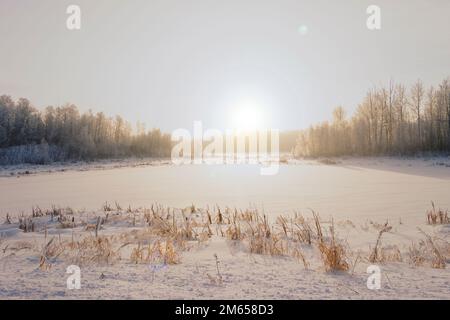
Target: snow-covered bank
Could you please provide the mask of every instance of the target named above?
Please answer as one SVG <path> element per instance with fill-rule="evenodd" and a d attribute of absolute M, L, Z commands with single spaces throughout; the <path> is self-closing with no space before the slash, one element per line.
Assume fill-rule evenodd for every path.
<path fill-rule="evenodd" d="M 40 174 L 59 173 L 69 171 L 80 171 L 103 170 L 122 168 L 131 168 L 135 167 L 167 165 L 171 164 L 170 159 L 158 158 L 128 158 L 124 159 L 110 159 L 106 160 L 84 161 L 62 162 L 57 162 L 49 164 L 40 164 L 42 165 L 32 164 L 6 165 L 0 165 L 0 177 L 13 177 Z"/>
<path fill-rule="evenodd" d="M 259 299 L 450 299 L 450 269 L 432 269 L 434 256 L 426 237 L 417 228 L 429 234 L 446 263 L 450 263 L 450 224 L 429 226 L 424 222 L 418 225 L 408 225 L 401 221 L 391 222 L 389 231 L 383 234 L 379 247 L 380 257 L 374 262 L 369 261 L 384 221 L 368 221 L 362 225 L 348 221 L 335 221 L 336 241 L 345 247 L 345 260 L 348 264 L 347 271 L 327 271 L 317 245 L 318 240 L 311 214 L 304 216 L 311 229 L 311 244 L 306 240 L 295 239 L 294 224 L 301 220 L 287 220 L 286 234 L 276 223 L 270 228 L 281 244 L 274 245 L 279 254 L 260 254 L 253 252 L 251 232 L 241 236 L 234 236 L 233 217 L 238 214 L 242 233 L 247 225 L 259 224 L 245 212 L 222 208 L 201 209 L 195 208 L 178 209 L 157 207 L 149 209 L 119 209 L 106 205 L 103 211 L 89 212 L 54 208 L 47 213 L 36 209 L 32 227 L 19 226 L 17 217 L 11 217 L 11 224 L 1 225 L 0 260 L 0 299 Z M 77 264 L 81 269 L 81 289 L 67 290 L 67 266 Z M 367 288 L 367 268 L 370 264 L 381 268 L 381 287 L 378 291 Z M 324 237 L 330 237 L 330 221 L 321 220 Z M 290 254 L 299 250 L 303 258 Z"/>
<path fill-rule="evenodd" d="M 40 164 L 0 165 L 0 177 L 12 177 L 39 174 L 59 173 L 69 171 L 79 171 L 106 170 L 118 168 L 128 168 L 152 166 L 171 165 L 172 163 L 170 158 L 127 158 L 123 159 L 110 159 L 90 161 L 57 162 L 49 164 Z M 408 157 L 346 157 L 328 158 L 306 159 L 294 159 L 290 154 L 284 154 L 280 156 L 280 165 L 335 165 L 361 167 L 396 168 L 398 169 L 403 168 L 410 171 L 415 169 L 432 168 L 450 168 L 450 156 Z"/>

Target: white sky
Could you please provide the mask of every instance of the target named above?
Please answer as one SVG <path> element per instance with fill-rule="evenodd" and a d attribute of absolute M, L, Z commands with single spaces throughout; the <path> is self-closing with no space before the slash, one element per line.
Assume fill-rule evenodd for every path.
<path fill-rule="evenodd" d="M 0 0 L 0 94 L 29 98 L 37 108 L 71 102 L 83 110 L 103 111 L 109 115 L 120 114 L 133 123 L 139 120 L 151 127 L 159 127 L 166 131 L 182 127 L 191 129 L 193 120 L 202 120 L 205 127 L 224 128 L 229 126 L 236 105 L 249 100 L 264 110 L 266 124 L 273 128 L 290 129 L 305 127 L 311 123 L 329 119 L 332 108 L 339 104 L 352 112 L 370 86 L 388 83 L 389 79 L 409 84 L 420 77 L 426 84 L 437 84 L 450 73 L 450 0 L 444 0 L 269 0 L 38 0 Z M 69 4 L 78 4 L 82 11 L 82 27 L 80 31 L 66 30 L 66 9 Z M 371 31 L 366 28 L 366 8 L 371 4 L 380 5 L 382 12 L 382 30 Z M 307 35 L 299 33 L 300 26 L 307 26 Z"/>

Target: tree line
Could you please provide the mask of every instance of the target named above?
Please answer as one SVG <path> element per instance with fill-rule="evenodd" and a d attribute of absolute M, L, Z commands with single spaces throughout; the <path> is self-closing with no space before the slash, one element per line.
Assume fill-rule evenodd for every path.
<path fill-rule="evenodd" d="M 68 104 L 60 107 L 54 107 L 50 106 L 41 111 L 32 106 L 28 100 L 23 98 L 15 101 L 9 96 L 3 95 L 0 99 L 0 164 L 35 163 L 48 163 L 56 161 L 77 160 L 92 160 L 96 159 L 134 156 L 163 157 L 169 156 L 171 151 L 171 140 L 170 135 L 164 134 L 158 129 L 146 130 L 144 125 L 139 123 L 134 130 L 129 123 L 119 116 L 108 117 L 102 112 L 97 113 L 89 112 L 81 113 L 75 105 Z"/>
<path fill-rule="evenodd" d="M 387 86 L 369 90 L 351 118 L 347 118 L 343 107 L 334 108 L 332 121 L 325 121 L 300 132 L 295 149 L 296 156 L 310 156 L 314 157 L 354 155 L 363 156 L 386 155 L 413 155 L 431 153 L 448 154 L 450 150 L 450 78 L 446 78 L 436 87 L 426 88 L 420 80 L 416 81 L 409 89 L 401 84 L 396 84 L 391 80 Z"/>

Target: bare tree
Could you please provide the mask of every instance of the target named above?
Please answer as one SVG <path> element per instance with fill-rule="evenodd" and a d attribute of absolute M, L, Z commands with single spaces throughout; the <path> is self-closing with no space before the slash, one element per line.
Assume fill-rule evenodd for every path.
<path fill-rule="evenodd" d="M 325 122 L 314 126 L 302 132 L 297 144 L 296 150 L 302 150 L 302 155 L 313 156 L 331 156 L 352 154 L 363 155 L 396 154 L 413 154 L 419 152 L 450 152 L 450 92 L 449 79 L 442 81 L 438 89 L 431 88 L 425 89 L 420 79 L 408 91 L 403 85 L 390 82 L 388 88 L 371 89 L 350 119 L 346 120 L 344 110 L 341 106 L 334 110 L 332 123 Z"/>
<path fill-rule="evenodd" d="M 422 145 L 423 141 L 422 140 L 421 116 L 422 112 L 422 102 L 424 94 L 424 90 L 422 82 L 419 80 L 412 86 L 411 91 L 411 106 L 416 116 L 417 132 L 419 145 Z"/>

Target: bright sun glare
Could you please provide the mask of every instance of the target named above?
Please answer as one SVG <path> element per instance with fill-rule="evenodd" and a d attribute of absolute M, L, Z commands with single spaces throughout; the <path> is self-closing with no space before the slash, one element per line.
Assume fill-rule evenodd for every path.
<path fill-rule="evenodd" d="M 260 105 L 252 100 L 246 100 L 242 101 L 236 105 L 236 108 L 233 113 L 233 118 L 232 125 L 233 123 L 233 128 L 242 131 L 251 131 L 261 129 L 263 129 L 264 123 L 264 116 L 263 111 Z"/>

